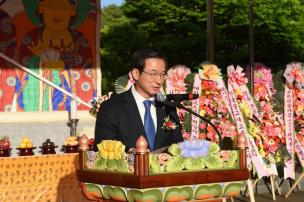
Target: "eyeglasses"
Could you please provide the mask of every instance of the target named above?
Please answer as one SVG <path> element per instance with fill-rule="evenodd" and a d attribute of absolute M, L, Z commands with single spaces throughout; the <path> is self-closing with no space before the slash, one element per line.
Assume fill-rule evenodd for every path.
<path fill-rule="evenodd" d="M 147 75 L 149 79 L 153 80 L 157 80 L 155 79 L 160 78 L 162 80 L 168 79 L 166 78 L 168 77 L 167 73 L 163 73 L 159 74 L 155 72 L 154 73 L 150 73 L 143 70 L 142 71 L 143 73 L 147 73 L 145 74 Z"/>

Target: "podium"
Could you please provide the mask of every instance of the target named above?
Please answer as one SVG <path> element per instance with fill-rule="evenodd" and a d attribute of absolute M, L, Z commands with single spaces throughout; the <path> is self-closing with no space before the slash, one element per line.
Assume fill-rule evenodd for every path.
<path fill-rule="evenodd" d="M 243 180 L 249 179 L 249 173 L 246 162 L 246 143 L 243 136 L 239 138 L 237 164 L 235 168 L 212 169 L 190 170 L 184 170 L 177 172 L 164 172 L 155 174 L 150 172 L 149 157 L 150 153 L 147 149 L 145 140 L 142 136 L 136 143 L 136 148 L 131 154 L 134 158 L 134 167 L 133 172 L 121 172 L 93 169 L 88 167 L 90 151 L 87 151 L 87 147 L 85 137 L 81 137 L 79 157 L 80 168 L 77 172 L 77 178 L 79 182 L 84 196 L 90 200 L 102 202 L 119 201 L 146 202 L 155 202 L 166 201 L 170 202 L 187 201 L 225 201 L 227 197 L 232 197 L 238 195 L 243 185 Z"/>

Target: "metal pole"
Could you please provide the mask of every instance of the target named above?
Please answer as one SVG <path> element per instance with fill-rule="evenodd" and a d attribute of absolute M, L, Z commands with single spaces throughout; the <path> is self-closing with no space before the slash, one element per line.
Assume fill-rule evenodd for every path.
<path fill-rule="evenodd" d="M 214 63 L 214 11 L 213 13 L 214 7 L 214 0 L 208 0 L 207 9 L 207 29 L 207 58 L 210 63 Z"/>
<path fill-rule="evenodd" d="M 252 95 L 254 96 L 254 29 L 253 25 L 254 21 L 253 14 L 253 0 L 249 0 L 249 45 L 250 63 L 249 61 L 250 69 L 250 90 Z"/>

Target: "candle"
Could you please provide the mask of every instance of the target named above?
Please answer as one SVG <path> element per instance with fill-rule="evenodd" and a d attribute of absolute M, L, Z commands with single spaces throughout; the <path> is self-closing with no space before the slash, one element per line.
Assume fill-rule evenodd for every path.
<path fill-rule="evenodd" d="M 76 100 L 71 100 L 71 119 L 77 119 L 77 104 Z"/>

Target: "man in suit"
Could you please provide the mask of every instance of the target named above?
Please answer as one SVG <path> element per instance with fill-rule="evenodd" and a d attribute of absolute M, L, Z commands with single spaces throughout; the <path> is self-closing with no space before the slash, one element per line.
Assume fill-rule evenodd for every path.
<path fill-rule="evenodd" d="M 136 83 L 127 91 L 112 97 L 108 100 L 102 103 L 97 116 L 95 130 L 95 142 L 94 149 L 97 150 L 97 145 L 103 140 L 109 139 L 112 140 L 119 140 L 125 145 L 127 150 L 135 147 L 136 141 L 142 134 L 146 138 L 151 151 L 167 146 L 177 142 L 183 141 L 179 120 L 175 107 L 164 105 L 156 100 L 154 96 L 159 93 L 165 80 L 167 77 L 167 62 L 165 57 L 160 53 L 156 51 L 147 49 L 137 50 L 132 56 L 131 63 L 131 74 Z M 177 127 L 168 128 L 164 128 L 165 118 L 169 118 Z"/>

